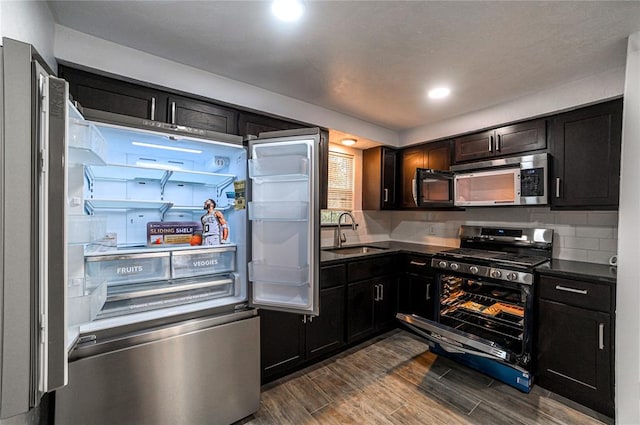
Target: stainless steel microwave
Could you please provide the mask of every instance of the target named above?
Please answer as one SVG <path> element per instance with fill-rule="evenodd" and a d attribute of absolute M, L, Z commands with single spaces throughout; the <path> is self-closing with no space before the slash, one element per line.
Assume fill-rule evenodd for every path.
<path fill-rule="evenodd" d="M 427 208 L 445 208 L 454 206 L 454 189 L 453 184 L 454 174 L 450 172 L 430 169 L 418 168 L 413 182 L 413 195 L 414 201 L 418 207 Z"/>
<path fill-rule="evenodd" d="M 460 207 L 475 206 L 543 205 L 548 204 L 548 153 L 541 154 L 513 157 L 453 166 L 451 168 L 454 173 L 454 189 L 453 204 Z"/>

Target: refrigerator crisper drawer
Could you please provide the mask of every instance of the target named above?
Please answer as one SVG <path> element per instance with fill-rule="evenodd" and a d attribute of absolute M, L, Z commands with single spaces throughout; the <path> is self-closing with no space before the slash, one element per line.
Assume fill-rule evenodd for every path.
<path fill-rule="evenodd" d="M 235 247 L 224 247 L 222 248 L 182 251 L 176 251 L 172 252 L 171 263 L 171 274 L 173 278 L 191 277 L 229 272 L 235 271 Z"/>
<path fill-rule="evenodd" d="M 85 275 L 87 279 L 106 279 L 109 284 L 128 284 L 161 280 L 165 280 L 170 278 L 170 252 L 160 252 L 158 253 L 147 253 L 120 255 L 113 255 L 85 257 Z"/>

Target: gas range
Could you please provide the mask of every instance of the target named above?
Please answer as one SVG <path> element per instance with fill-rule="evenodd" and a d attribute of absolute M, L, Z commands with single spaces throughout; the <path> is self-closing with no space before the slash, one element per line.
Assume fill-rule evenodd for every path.
<path fill-rule="evenodd" d="M 520 283 L 529 285 L 533 284 L 533 268 L 550 260 L 551 256 L 553 231 L 549 229 L 524 229 L 469 226 L 462 226 L 460 230 L 461 248 L 443 251 L 434 256 L 431 263 L 434 268 L 491 279 Z"/>

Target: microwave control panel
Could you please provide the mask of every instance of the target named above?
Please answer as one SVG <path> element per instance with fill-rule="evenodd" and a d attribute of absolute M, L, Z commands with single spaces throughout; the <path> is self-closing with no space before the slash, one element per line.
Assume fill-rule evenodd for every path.
<path fill-rule="evenodd" d="M 537 197 L 544 196 L 544 190 L 545 186 L 544 177 L 544 168 L 534 168 L 530 169 L 521 169 L 521 196 L 526 197 Z"/>

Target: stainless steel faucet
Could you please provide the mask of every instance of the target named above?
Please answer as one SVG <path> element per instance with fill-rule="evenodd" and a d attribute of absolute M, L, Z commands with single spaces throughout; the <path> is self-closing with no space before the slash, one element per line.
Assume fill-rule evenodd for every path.
<path fill-rule="evenodd" d="M 357 228 L 357 224 L 353 216 L 350 212 L 344 212 L 339 215 L 337 222 L 337 230 L 335 234 L 335 239 L 334 243 L 338 248 L 342 247 L 342 244 L 346 242 L 346 235 L 342 232 L 341 227 L 341 223 L 342 217 L 346 215 L 351 218 L 352 224 L 351 222 L 351 227 L 354 232 Z"/>

